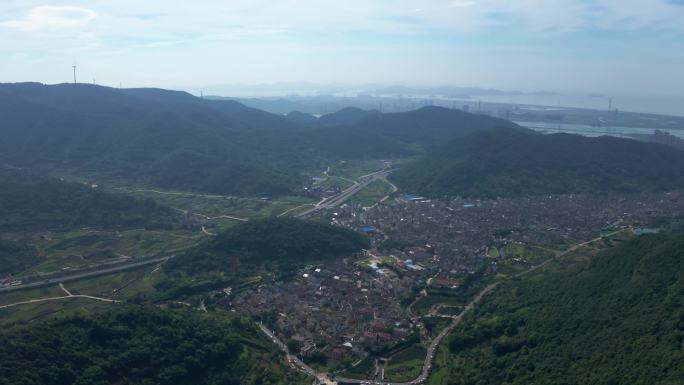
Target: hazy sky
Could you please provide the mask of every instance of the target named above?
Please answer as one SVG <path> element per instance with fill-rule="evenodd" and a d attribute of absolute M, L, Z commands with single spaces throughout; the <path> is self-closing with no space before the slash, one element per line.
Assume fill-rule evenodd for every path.
<path fill-rule="evenodd" d="M 116 0 L 64 1 L 0 0 L 0 82 L 37 81 L 50 83 L 70 81 L 72 63 L 78 63 L 80 80 L 110 85 L 176 87 L 200 87 L 204 85 L 301 81 L 324 83 L 375 83 L 413 85 L 453 85 L 494 87 L 503 89 L 544 90 L 668 95 L 684 99 L 684 0 L 241 0 Z"/>

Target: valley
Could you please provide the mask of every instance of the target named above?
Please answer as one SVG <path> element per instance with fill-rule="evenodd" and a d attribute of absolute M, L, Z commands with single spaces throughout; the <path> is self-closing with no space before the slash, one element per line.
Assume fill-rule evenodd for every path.
<path fill-rule="evenodd" d="M 539 340 L 515 342 L 528 314 L 509 322 L 492 304 L 503 308 L 518 300 L 509 293 L 569 271 L 645 238 L 675 235 L 684 212 L 684 153 L 670 147 L 624 139 L 536 133 L 500 119 L 437 107 L 394 113 L 348 109 L 320 117 L 271 114 L 226 101 L 210 101 L 164 90 L 117 90 L 91 86 L 59 87 L 16 85 L 4 90 L 0 84 L 0 96 L 43 112 L 26 120 L 13 109 L 10 122 L 0 123 L 15 144 L 5 143 L 0 196 L 0 259 L 0 323 L 9 330 L 1 338 L 35 344 L 33 333 L 60 322 L 77 336 L 83 325 L 116 338 L 120 325 L 142 316 L 151 328 L 134 331 L 153 336 L 156 318 L 172 320 L 183 331 L 185 317 L 208 328 L 223 327 L 230 336 L 249 335 L 226 343 L 250 357 L 237 371 L 249 384 L 453 384 L 462 366 L 473 379 L 497 366 L 503 356 L 512 368 L 525 359 L 506 355 L 543 345 Z M 200 363 L 185 361 L 153 374 L 162 384 L 188 379 L 220 382 L 227 375 L 201 355 Z M 93 378 L 118 378 L 126 368 L 109 366 L 99 359 L 90 364 Z M 59 336 L 61 342 L 99 351 L 104 339 L 71 340 L 71 334 Z M 28 144 L 47 149 L 38 156 L 10 148 Z M 107 121 L 107 133 L 77 131 Z M 46 123 L 56 111 L 65 116 L 57 129 Z M 495 358 L 472 357 L 475 348 L 494 352 Z M 64 142 L 47 127 L 84 143 Z M 126 105 L 133 113 L 124 117 L 110 111 Z M 87 102 L 86 113 L 74 110 L 71 102 Z M 164 113 L 161 120 L 148 116 L 150 107 Z M 519 371 L 510 381 L 530 380 Z M 484 337 L 476 333 L 491 326 L 494 331 Z M 66 98 L 55 103 L 50 94 L 63 94 Z M 116 147 L 104 144 L 121 134 Z M 72 351 L 63 364 L 79 359 Z M 260 356 L 268 368 L 261 377 Z M 16 129 L 25 124 L 35 135 Z"/>

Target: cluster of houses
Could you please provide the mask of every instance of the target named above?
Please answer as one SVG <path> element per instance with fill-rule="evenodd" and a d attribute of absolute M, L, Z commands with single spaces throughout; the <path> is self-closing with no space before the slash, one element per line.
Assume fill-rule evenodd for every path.
<path fill-rule="evenodd" d="M 343 260 L 304 268 L 293 279 L 277 282 L 267 282 L 230 296 L 230 308 L 239 313 L 257 316 L 275 312 L 277 332 L 285 340 L 297 342 L 302 356 L 323 355 L 331 362 L 347 363 L 364 357 L 368 352 L 379 351 L 395 346 L 413 333 L 421 331 L 421 322 L 408 313 L 406 304 L 412 300 L 427 286 L 446 290 L 459 288 L 466 277 L 485 263 L 491 263 L 490 273 L 496 272 L 497 264 L 510 259 L 524 260 L 518 256 L 506 254 L 506 245 L 543 245 L 559 241 L 587 239 L 604 230 L 648 223 L 656 218 L 677 216 L 684 212 L 684 194 L 675 192 L 670 193 L 617 196 L 561 195 L 522 198 L 426 200 L 420 197 L 406 196 L 369 208 L 351 205 L 344 205 L 325 213 L 332 223 L 359 231 L 371 239 L 371 249 Z"/>
<path fill-rule="evenodd" d="M 341 261 L 319 266 L 309 266 L 303 270 L 291 281 L 258 286 L 234 298 L 231 305 L 238 313 L 259 315 L 266 311 L 276 311 L 279 334 L 286 339 L 299 342 L 303 357 L 317 352 L 326 354 L 330 359 L 337 360 L 364 356 L 366 352 L 391 346 L 407 336 L 414 328 L 397 298 L 405 298 L 412 295 L 415 278 L 407 276 L 400 276 L 390 269 L 379 275 L 375 269 L 361 266 L 354 261 Z"/>

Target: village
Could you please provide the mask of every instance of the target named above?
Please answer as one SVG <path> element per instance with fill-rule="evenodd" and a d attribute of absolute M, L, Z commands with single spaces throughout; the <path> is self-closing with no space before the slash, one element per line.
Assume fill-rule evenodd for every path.
<path fill-rule="evenodd" d="M 426 290 L 456 291 L 464 280 L 478 272 L 491 275 L 507 264 L 530 266 L 530 247 L 551 248 L 591 238 L 602 232 L 651 226 L 660 219 L 680 215 L 684 210 L 684 200 L 681 192 L 666 193 L 622 196 L 568 195 L 497 199 L 467 199 L 429 200 L 408 194 L 396 197 L 384 204 L 367 207 L 347 204 L 323 212 L 321 216 L 336 225 L 360 231 L 371 239 L 371 248 L 341 261 L 304 267 L 292 280 L 261 284 L 230 298 L 228 305 L 234 312 L 259 317 L 272 316 L 277 334 L 306 360 L 322 363 L 341 368 L 358 362 L 370 354 L 381 355 L 415 335 L 425 338 L 424 316 L 437 315 L 438 306 L 416 315 L 410 305 L 427 294 Z"/>

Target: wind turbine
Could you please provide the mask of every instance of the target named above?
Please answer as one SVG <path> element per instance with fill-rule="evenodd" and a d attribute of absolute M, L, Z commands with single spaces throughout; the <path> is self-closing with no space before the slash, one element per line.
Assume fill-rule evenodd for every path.
<path fill-rule="evenodd" d="M 73 79 L 75 85 L 77 82 L 77 65 L 75 64 L 72 66 L 73 70 Z"/>

